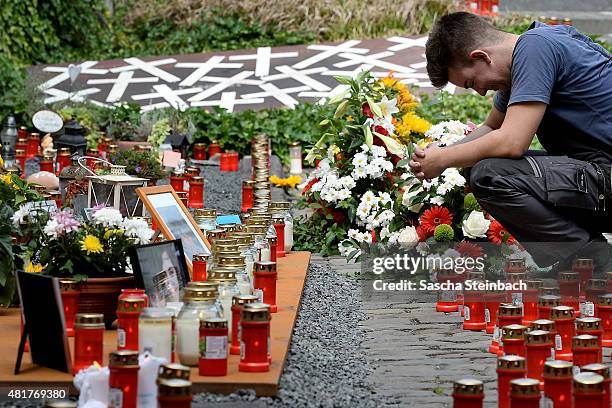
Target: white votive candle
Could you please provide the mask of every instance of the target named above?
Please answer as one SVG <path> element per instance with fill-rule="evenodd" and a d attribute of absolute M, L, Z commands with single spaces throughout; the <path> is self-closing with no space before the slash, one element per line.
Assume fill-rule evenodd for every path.
<path fill-rule="evenodd" d="M 169 361 L 171 360 L 171 354 L 172 350 L 171 346 L 172 338 L 172 318 L 174 314 L 172 310 L 164 308 L 145 308 L 141 314 L 139 320 L 139 352 L 142 353 L 148 352 L 157 357 L 164 358 Z"/>

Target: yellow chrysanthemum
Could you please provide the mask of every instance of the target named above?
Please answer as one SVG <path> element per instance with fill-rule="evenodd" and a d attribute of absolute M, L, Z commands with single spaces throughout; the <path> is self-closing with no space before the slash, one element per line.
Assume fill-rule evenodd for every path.
<path fill-rule="evenodd" d="M 301 176 L 294 175 L 287 178 L 279 178 L 278 176 L 272 175 L 274 176 L 270 176 L 269 180 L 277 187 L 282 187 L 282 188 L 286 187 L 295 188 L 297 184 L 299 184 L 302 180 Z"/>
<path fill-rule="evenodd" d="M 2 157 L 0 155 L 0 169 L 3 168 L 4 164 L 4 161 Z"/>
<path fill-rule="evenodd" d="M 418 116 L 412 112 L 410 112 L 402 116 L 401 120 L 396 124 L 395 132 L 398 137 L 404 142 L 410 142 L 413 134 L 423 134 L 428 131 L 431 125 L 428 121 Z"/>
<path fill-rule="evenodd" d="M 39 264 L 34 264 L 30 261 L 25 267 L 25 272 L 32 273 L 39 273 L 43 271 L 44 267 L 43 265 Z"/>
<path fill-rule="evenodd" d="M 9 185 L 13 187 L 15 187 L 15 184 L 12 177 L 11 173 L 6 173 L 8 174 L 0 175 L 0 180 Z"/>
<path fill-rule="evenodd" d="M 89 254 L 94 253 L 100 253 L 103 251 L 103 247 L 100 241 L 97 237 L 91 235 L 87 235 L 81 242 L 81 249 Z"/>
<path fill-rule="evenodd" d="M 407 86 L 393 77 L 391 73 L 390 75 L 382 79 L 381 81 L 386 88 L 394 89 L 398 92 L 397 101 L 397 106 L 403 114 L 413 110 L 417 105 L 417 101 L 415 97 L 411 94 Z"/>

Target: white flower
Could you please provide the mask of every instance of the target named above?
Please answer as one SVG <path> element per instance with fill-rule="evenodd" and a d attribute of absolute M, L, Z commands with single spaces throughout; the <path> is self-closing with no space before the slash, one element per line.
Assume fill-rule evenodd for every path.
<path fill-rule="evenodd" d="M 349 229 L 349 230 L 347 234 L 349 238 L 353 239 L 357 239 L 358 237 L 359 231 L 356 229 Z"/>
<path fill-rule="evenodd" d="M 407 188 L 404 192 L 402 198 L 402 204 L 406 207 L 411 211 L 417 213 L 422 209 L 423 203 L 414 203 L 414 200 L 417 195 L 423 191 L 422 186 L 416 190 L 411 192 Z"/>
<path fill-rule="evenodd" d="M 423 187 L 425 190 L 429 190 L 431 187 L 436 186 L 439 182 L 439 178 L 437 177 L 433 179 L 430 180 L 432 181 L 423 180 L 422 183 Z"/>
<path fill-rule="evenodd" d="M 386 149 L 385 148 L 381 146 L 373 145 L 371 149 L 372 155 L 375 157 L 386 157 L 387 155 Z"/>
<path fill-rule="evenodd" d="M 355 167 L 365 167 L 368 162 L 366 153 L 362 153 L 358 152 L 353 156 L 352 163 Z"/>
<path fill-rule="evenodd" d="M 399 234 L 398 241 L 402 248 L 407 249 L 411 249 L 415 247 L 419 242 L 419 238 L 415 227 L 409 226 L 401 230 Z"/>
<path fill-rule="evenodd" d="M 122 223 L 122 228 L 124 229 L 127 236 L 134 238 L 137 244 L 148 244 L 150 240 L 154 233 L 153 229 L 150 229 L 146 221 L 139 219 L 133 219 L 125 218 Z"/>
<path fill-rule="evenodd" d="M 92 219 L 95 224 L 102 225 L 106 227 L 118 227 L 123 220 L 123 218 L 119 210 L 109 207 L 105 207 L 100 209 L 92 214 Z"/>
<path fill-rule="evenodd" d="M 450 191 L 453 187 L 453 185 L 445 181 L 437 186 L 436 191 L 436 193 L 443 196 L 444 195 Z"/>
<path fill-rule="evenodd" d="M 366 172 L 365 167 L 355 167 L 351 174 L 352 177 L 357 180 L 361 179 L 366 178 L 368 174 Z"/>
<path fill-rule="evenodd" d="M 445 183 L 447 183 L 454 187 L 461 187 L 465 185 L 466 180 L 459 172 L 456 168 L 450 168 L 445 170 L 442 174 L 444 178 Z"/>
<path fill-rule="evenodd" d="M 18 227 L 26 222 L 26 217 L 30 216 L 29 215 L 29 210 L 25 205 L 21 205 L 19 209 L 13 214 L 12 219 L 13 224 L 17 227 Z"/>
<path fill-rule="evenodd" d="M 434 196 L 429 199 L 429 201 L 431 204 L 440 206 L 444 204 L 444 198 L 440 196 Z"/>
<path fill-rule="evenodd" d="M 397 99 L 395 98 L 388 100 L 387 96 L 385 95 L 378 104 L 382 112 L 383 117 L 390 122 L 392 118 L 392 115 L 399 112 L 399 108 L 397 106 Z"/>
<path fill-rule="evenodd" d="M 59 225 L 57 221 L 53 218 L 48 220 L 44 228 L 43 227 L 43 232 L 48 236 L 54 239 L 58 238 L 58 229 Z"/>
<path fill-rule="evenodd" d="M 479 211 L 472 211 L 469 215 L 467 219 L 463 222 L 462 229 L 464 235 L 472 239 L 485 237 L 490 225 L 491 221 L 485 218 L 483 213 Z"/>

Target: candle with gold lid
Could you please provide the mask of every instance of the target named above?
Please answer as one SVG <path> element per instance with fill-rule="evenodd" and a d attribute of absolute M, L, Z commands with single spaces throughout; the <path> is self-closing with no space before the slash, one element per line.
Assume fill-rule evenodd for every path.
<path fill-rule="evenodd" d="M 80 285 L 76 280 L 67 278 L 61 278 L 59 282 L 61 296 L 64 309 L 64 314 L 66 325 L 67 337 L 74 337 L 75 333 L 74 327 L 76 314 L 77 314 L 80 295 Z"/>
<path fill-rule="evenodd" d="M 597 361 L 602 361 L 603 334 L 603 331 L 601 327 L 601 319 L 594 317 L 583 317 L 576 319 L 576 335 L 587 334 L 592 335 L 597 337 L 598 341 L 598 345 L 600 353 Z"/>
<path fill-rule="evenodd" d="M 543 375 L 544 381 L 544 396 L 551 401 L 554 408 L 572 408 L 572 393 L 573 371 L 573 366 L 571 362 L 559 360 L 549 360 L 544 363 L 544 371 Z"/>
<path fill-rule="evenodd" d="M 138 350 L 139 343 L 138 336 L 139 332 L 138 325 L 140 315 L 146 304 L 144 297 L 132 296 L 128 296 L 119 299 L 118 304 L 117 317 L 118 315 L 117 334 L 117 346 L 118 350 L 122 350 L 126 349 L 131 350 Z"/>
<path fill-rule="evenodd" d="M 579 274 L 580 284 L 580 295 L 583 296 L 585 295 L 586 284 L 588 280 L 592 278 L 594 266 L 593 259 L 585 258 L 581 258 L 579 259 L 575 259 L 572 264 L 572 272 L 576 272 Z"/>
<path fill-rule="evenodd" d="M 560 291 L 558 286 L 552 286 L 544 284 L 544 286 L 540 287 L 538 291 L 540 297 L 541 296 L 545 296 L 549 295 L 558 296 L 560 295 Z"/>
<path fill-rule="evenodd" d="M 551 319 L 551 314 L 550 314 L 552 307 L 560 306 L 560 297 L 555 295 L 541 295 L 538 299 L 538 319 Z"/>
<path fill-rule="evenodd" d="M 496 328 L 493 339 L 494 340 L 496 339 L 501 340 L 501 327 L 508 326 L 514 324 L 520 324 L 522 321 L 522 309 L 520 306 L 509 303 L 501 303 L 498 309 L 497 323 Z M 500 341 L 497 354 L 500 356 L 504 354 L 503 349 L 503 345 Z"/>
<path fill-rule="evenodd" d="M 560 306 L 556 306 L 551 309 L 551 318 L 555 323 L 557 333 L 554 340 L 556 355 L 556 359 L 571 361 L 572 359 L 572 339 L 575 334 L 575 324 L 574 309 L 571 307 L 562 305 Z"/>
<path fill-rule="evenodd" d="M 453 382 L 453 408 L 480 408 L 483 406 L 484 394 L 484 386 L 482 381 L 474 379 L 461 379 Z"/>
<path fill-rule="evenodd" d="M 95 362 L 103 362 L 103 344 L 104 324 L 103 315 L 95 313 L 77 313 L 75 319 L 75 335 L 74 358 L 73 373 L 76 373 L 82 369 L 90 366 Z"/>
<path fill-rule="evenodd" d="M 591 372 L 582 372 L 575 375 L 573 383 L 574 399 L 574 407 L 579 408 L 583 407 L 596 408 L 608 408 L 604 401 L 604 377 L 598 374 Z"/>
<path fill-rule="evenodd" d="M 524 291 L 523 298 L 523 318 L 522 325 L 529 326 L 533 320 L 537 320 L 537 308 L 539 288 L 543 286 L 543 280 L 533 280 L 526 280 L 525 283 L 528 288 Z"/>
<path fill-rule="evenodd" d="M 110 373 L 109 380 L 109 407 L 118 408 L 136 408 L 138 396 L 138 373 L 139 369 L 138 350 L 118 350 L 110 353 L 109 362 L 109 369 Z"/>
<path fill-rule="evenodd" d="M 504 351 L 505 355 L 516 355 L 520 356 L 525 357 L 525 334 L 527 330 L 527 327 L 522 325 L 516 324 L 512 324 L 501 328 Z"/>
<path fill-rule="evenodd" d="M 597 302 L 598 296 L 607 294 L 607 281 L 604 279 L 592 279 L 587 280 L 587 285 L 585 293 L 585 302 L 583 307 L 585 310 L 587 316 L 594 316 L 595 310 L 594 306 Z"/>
<path fill-rule="evenodd" d="M 575 311 L 579 311 L 580 285 L 580 275 L 576 272 L 567 271 L 559 273 L 559 284 L 560 292 L 561 304 L 572 307 Z"/>
<path fill-rule="evenodd" d="M 598 302 L 596 306 L 596 316 L 601 319 L 601 324 L 603 331 L 603 338 L 602 342 L 604 347 L 612 347 L 612 292 L 604 295 L 600 295 L 598 298 Z"/>
<path fill-rule="evenodd" d="M 167 363 L 159 366 L 157 380 L 168 379 L 180 379 L 189 381 L 190 377 L 191 369 L 184 365 L 177 363 Z"/>
<path fill-rule="evenodd" d="M 572 341 L 573 362 L 575 366 L 579 367 L 590 364 L 602 362 L 599 358 L 600 354 L 597 337 L 586 334 L 573 336 Z"/>
<path fill-rule="evenodd" d="M 610 376 L 610 370 L 609 366 L 604 364 L 598 363 L 594 363 L 581 367 L 581 372 L 589 372 L 594 373 L 600 375 L 604 378 L 604 406 L 611 406 L 611 401 L 610 397 L 611 393 L 610 386 L 611 381 Z"/>
<path fill-rule="evenodd" d="M 223 376 L 227 375 L 228 354 L 228 323 L 226 318 L 214 317 L 216 318 L 205 318 L 200 320 L 200 343 L 199 348 L 200 352 L 199 367 L 199 375 L 204 376 Z"/>
<path fill-rule="evenodd" d="M 542 381 L 543 369 L 545 361 L 550 357 L 553 346 L 551 338 L 550 332 L 541 330 L 533 330 L 526 333 L 526 339 L 527 376 Z"/>
<path fill-rule="evenodd" d="M 269 305 L 262 303 L 250 303 L 244 305 L 241 312 L 240 331 L 241 351 L 240 356 L 239 371 L 252 372 L 265 372 L 270 370 L 270 318 L 271 320 Z"/>
<path fill-rule="evenodd" d="M 205 254 L 194 254 L 192 259 L 193 271 L 193 281 L 206 281 L 207 277 L 207 262 L 209 255 Z"/>
<path fill-rule="evenodd" d="M 498 387 L 498 408 L 509 408 L 509 399 L 510 381 L 519 378 L 525 377 L 526 373 L 526 359 L 523 357 L 515 355 L 508 355 L 504 356 L 498 357 L 497 361 Z"/>
<path fill-rule="evenodd" d="M 521 378 L 510 381 L 510 408 L 540 408 L 540 381 L 533 378 Z"/>

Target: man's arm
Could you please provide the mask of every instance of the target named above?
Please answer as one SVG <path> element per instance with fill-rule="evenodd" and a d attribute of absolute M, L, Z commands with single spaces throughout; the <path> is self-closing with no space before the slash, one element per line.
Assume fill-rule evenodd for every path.
<path fill-rule="evenodd" d="M 469 167 L 483 159 L 493 157 L 520 158 L 527 151 L 544 114 L 547 104 L 540 102 L 515 103 L 509 107 L 501 127 L 465 143 L 457 144 L 443 148 L 435 146 L 429 147 L 425 152 L 425 157 L 414 157 L 410 165 L 417 177 L 429 179 L 437 177 L 448 167 Z"/>

